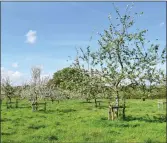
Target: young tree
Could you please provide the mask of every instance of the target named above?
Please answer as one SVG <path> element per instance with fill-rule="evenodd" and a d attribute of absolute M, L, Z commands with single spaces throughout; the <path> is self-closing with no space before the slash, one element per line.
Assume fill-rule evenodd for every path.
<path fill-rule="evenodd" d="M 125 13 L 122 17 L 119 10 L 113 3 L 113 5 L 117 15 L 116 20 L 119 23 L 114 24 L 113 20 L 111 20 L 111 16 L 109 16 L 110 25 L 108 30 L 104 30 L 104 34 L 99 34 L 101 38 L 98 42 L 99 42 L 100 47 L 97 52 L 93 53 L 92 56 L 94 62 L 93 66 L 100 65 L 101 69 L 99 73 L 105 80 L 105 82 L 110 84 L 112 90 L 116 96 L 116 103 L 119 107 L 120 91 L 126 89 L 125 87 L 132 87 L 136 86 L 143 83 L 145 88 L 146 80 L 148 79 L 146 75 L 149 71 L 153 71 L 157 64 L 161 62 L 165 62 L 165 56 L 160 56 L 159 45 L 151 44 L 149 48 L 144 45 L 149 44 L 150 41 L 146 41 L 145 35 L 148 30 L 141 30 L 137 29 L 135 32 L 131 32 L 131 28 L 133 27 L 136 22 L 135 16 L 139 16 L 143 14 L 143 12 L 139 13 L 141 14 L 136 13 L 133 15 L 131 15 L 131 11 L 133 4 L 131 6 L 127 6 Z M 165 50 L 163 50 L 161 55 L 165 55 Z M 88 64 L 88 58 L 85 58 L 87 62 Z"/>
<path fill-rule="evenodd" d="M 36 110 L 37 110 L 38 106 L 37 105 L 40 99 L 41 100 L 43 97 L 42 90 L 45 82 L 42 80 L 41 79 L 41 68 L 37 66 L 33 67 L 31 69 L 31 79 L 29 83 L 28 82 L 27 86 L 23 86 L 23 89 L 21 93 L 21 97 L 24 98 L 28 98 L 32 105 L 33 111 Z"/>
<path fill-rule="evenodd" d="M 74 64 L 73 62 L 74 67 L 80 69 L 81 72 L 82 70 L 82 74 L 83 80 L 81 84 L 78 84 L 77 89 L 78 89 L 77 92 L 81 94 L 81 98 L 85 98 L 88 103 L 90 100 L 90 99 L 94 99 L 95 105 L 96 108 L 97 106 L 97 98 L 99 98 L 99 93 L 103 90 L 101 89 L 102 85 L 101 82 L 101 78 L 97 73 L 98 70 L 94 67 L 97 66 L 93 63 L 95 62 L 93 58 L 93 54 L 90 50 L 90 46 L 88 46 L 85 52 L 81 47 L 79 51 L 77 48 L 77 56 L 75 62 Z"/>
<path fill-rule="evenodd" d="M 53 104 L 54 100 L 57 100 L 59 103 L 59 100 L 66 98 L 65 97 L 63 93 L 62 93 L 58 87 L 57 88 L 53 82 L 52 84 L 48 82 L 50 81 L 50 78 L 49 77 L 45 77 L 41 79 L 41 86 L 40 93 L 44 99 L 46 98 L 50 98 Z M 49 83 L 49 86 L 48 84 Z"/>
<path fill-rule="evenodd" d="M 2 84 L 1 82 L 2 89 L 4 93 L 5 96 L 9 102 L 10 104 L 11 102 L 11 101 L 14 96 L 16 90 L 15 89 L 12 85 L 9 77 L 4 78 L 2 80 Z"/>
<path fill-rule="evenodd" d="M 37 67 L 32 67 L 31 70 L 31 75 L 32 79 L 31 84 L 31 90 L 33 91 L 32 98 L 32 99 L 34 103 L 37 103 L 40 98 L 42 98 L 41 94 L 40 93 L 41 79 L 41 68 L 36 66 Z"/>
<path fill-rule="evenodd" d="M 150 42 L 145 40 L 145 35 L 148 30 L 140 30 L 142 31 L 137 30 L 136 32 L 130 32 L 130 29 L 135 23 L 136 22 L 133 16 L 131 16 L 131 9 L 133 5 L 131 7 L 127 6 L 125 14 L 122 17 L 121 15 L 118 8 L 114 5 L 114 7 L 116 11 L 117 16 L 119 16 L 115 19 L 118 20 L 118 24 L 114 25 L 112 19 L 111 21 L 111 16 L 109 16 L 110 25 L 108 30 L 104 30 L 104 34 L 100 34 L 101 39 L 99 41 L 100 49 L 97 53 L 100 64 L 104 66 L 103 67 L 102 70 L 107 81 L 112 84 L 112 88 L 114 92 L 115 90 L 118 107 L 119 105 L 119 92 L 123 86 L 132 86 L 137 85 L 140 83 L 146 84 L 146 73 L 148 73 L 148 71 L 153 71 L 156 65 L 160 62 L 164 61 L 165 55 L 164 57 L 160 57 L 158 52 L 159 50 L 159 45 L 156 45 L 152 44 L 149 48 L 144 45 L 149 43 Z M 139 14 L 142 16 L 143 12 Z M 163 55 L 165 53 L 164 49 L 163 51 Z M 138 16 L 137 12 L 135 15 Z"/>

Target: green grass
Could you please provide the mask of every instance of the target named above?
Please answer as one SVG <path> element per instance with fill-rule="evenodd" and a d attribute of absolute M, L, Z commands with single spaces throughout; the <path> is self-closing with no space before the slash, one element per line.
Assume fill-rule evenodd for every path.
<path fill-rule="evenodd" d="M 19 108 L 15 109 L 6 109 L 5 101 L 2 102 L 1 110 L 1 139 L 3 143 L 9 142 L 16 143 L 26 143 L 33 142 L 31 143 L 58 142 L 109 142 L 107 143 L 116 142 L 138 142 L 149 143 L 166 142 L 166 126 L 165 109 L 158 112 L 157 104 L 157 100 L 148 100 L 144 101 L 140 100 L 127 100 L 126 117 L 126 121 L 121 120 L 109 121 L 108 118 L 108 104 L 107 100 L 102 100 L 105 101 L 101 103 L 101 107 L 95 108 L 93 103 L 86 103 L 82 101 L 76 100 L 66 100 L 59 103 L 55 102 L 52 104 L 49 100 L 47 106 L 47 110 L 45 113 L 44 111 L 32 112 L 32 109 L 26 101 L 19 102 Z"/>

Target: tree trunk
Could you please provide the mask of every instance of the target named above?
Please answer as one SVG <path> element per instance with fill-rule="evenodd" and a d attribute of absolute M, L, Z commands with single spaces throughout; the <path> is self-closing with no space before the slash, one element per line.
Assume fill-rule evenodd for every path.
<path fill-rule="evenodd" d="M 35 102 L 35 109 L 37 112 L 38 108 L 38 104 L 39 103 Z"/>
<path fill-rule="evenodd" d="M 7 96 L 9 100 L 9 103 L 11 103 L 11 97 L 9 96 Z"/>
<path fill-rule="evenodd" d="M 8 102 L 7 100 L 7 108 L 12 108 L 11 101 L 11 97 L 9 96 L 7 96 L 9 100 Z M 8 105 L 9 105 L 9 106 L 8 107 Z"/>
<path fill-rule="evenodd" d="M 36 98 L 35 101 L 36 99 L 35 104 L 35 109 L 37 112 L 38 108 L 38 101 L 37 103 L 38 99 L 37 92 L 36 94 Z"/>
<path fill-rule="evenodd" d="M 6 105 L 7 109 L 9 108 L 8 105 L 8 101 L 6 101 Z"/>
<path fill-rule="evenodd" d="M 124 99 L 123 112 L 123 120 L 125 120 L 125 99 Z"/>
<path fill-rule="evenodd" d="M 16 108 L 18 108 L 18 99 L 16 99 Z"/>
<path fill-rule="evenodd" d="M 123 120 L 125 120 L 125 107 L 123 107 Z"/>
<path fill-rule="evenodd" d="M 115 114 L 115 112 L 113 108 L 112 108 L 111 112 L 112 110 L 111 114 L 112 113 L 111 117 L 112 115 L 112 120 L 114 120 L 115 116 L 114 118 Z"/>
<path fill-rule="evenodd" d="M 108 118 L 108 120 L 112 120 L 111 119 L 112 107 L 109 105 Z"/>
<path fill-rule="evenodd" d="M 35 110 L 35 103 L 33 101 L 32 106 L 32 112 L 36 111 Z"/>
<path fill-rule="evenodd" d="M 117 89 L 116 94 L 116 106 L 119 107 L 119 93 Z M 119 115 L 119 108 L 117 108 L 117 119 Z"/>
<path fill-rule="evenodd" d="M 46 101 L 44 104 L 44 111 L 46 111 Z"/>
<path fill-rule="evenodd" d="M 51 99 L 52 103 L 52 105 L 54 101 L 52 97 Z"/>
<path fill-rule="evenodd" d="M 110 96 L 109 98 L 109 102 L 112 102 L 112 98 Z"/>
<path fill-rule="evenodd" d="M 97 101 L 95 97 L 95 107 L 97 107 Z"/>
<path fill-rule="evenodd" d="M 38 98 L 36 93 L 36 98 L 35 99 L 37 103 Z"/>

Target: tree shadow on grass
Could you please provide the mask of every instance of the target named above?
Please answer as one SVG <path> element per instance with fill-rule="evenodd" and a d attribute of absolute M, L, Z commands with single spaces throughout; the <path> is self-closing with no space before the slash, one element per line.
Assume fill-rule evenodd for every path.
<path fill-rule="evenodd" d="M 50 110 L 46 110 L 46 111 L 42 109 L 40 109 L 37 111 L 42 113 L 43 111 L 45 114 L 56 113 L 62 114 L 72 112 L 78 111 L 74 109 L 62 109 Z"/>
<path fill-rule="evenodd" d="M 112 120 L 108 120 L 107 117 L 101 117 L 101 121 L 100 121 L 103 125 L 105 122 L 105 126 L 108 127 L 124 128 L 135 128 L 141 125 L 137 123 L 134 124 L 131 124 L 127 122 L 123 122 L 123 120 L 120 120 L 120 122 L 115 122 L 115 124 Z"/>
<path fill-rule="evenodd" d="M 82 104 L 90 104 L 95 102 L 89 101 L 90 102 L 84 101 L 79 102 Z"/>
<path fill-rule="evenodd" d="M 93 101 L 82 101 L 79 103 L 85 104 L 96 103 Z M 103 103 L 105 101 L 97 100 L 97 104 L 98 102 Z"/>
<path fill-rule="evenodd" d="M 57 141 L 58 139 L 59 138 L 55 135 L 52 135 L 48 137 L 48 140 L 51 141 Z"/>
<path fill-rule="evenodd" d="M 114 125 L 115 127 L 124 128 L 135 128 L 141 125 L 139 124 L 132 124 L 120 123 L 122 124 L 118 124 Z"/>
<path fill-rule="evenodd" d="M 31 108 L 31 106 L 20 106 L 16 107 L 21 109 L 24 108 Z"/>
<path fill-rule="evenodd" d="M 107 109 L 108 107 L 104 105 L 101 105 L 96 108 L 100 109 Z"/>
<path fill-rule="evenodd" d="M 7 136 L 15 134 L 15 132 L 11 132 L 9 133 L 5 132 L 1 132 L 1 135 L 6 135 Z"/>
<path fill-rule="evenodd" d="M 47 118 L 47 117 L 43 115 L 39 115 L 38 117 L 43 118 Z"/>
<path fill-rule="evenodd" d="M 37 129 L 37 130 L 41 128 L 45 128 L 47 126 L 43 125 L 31 125 L 27 127 L 30 129 Z"/>
<path fill-rule="evenodd" d="M 147 122 L 151 122 L 158 123 L 156 122 L 161 123 L 166 122 L 167 120 L 165 116 L 157 117 L 158 116 L 153 116 L 153 119 L 152 119 L 148 117 L 136 117 L 130 116 L 126 116 L 124 120 L 127 121 L 132 121 L 137 120 Z"/>
<path fill-rule="evenodd" d="M 0 122 L 3 122 L 12 121 L 12 119 L 4 118 L 2 119 L 1 117 Z"/>
<path fill-rule="evenodd" d="M 74 112 L 78 110 L 73 109 L 57 109 L 58 112 L 65 113 Z"/>
<path fill-rule="evenodd" d="M 39 109 L 37 112 L 48 114 L 51 114 L 57 112 L 54 110 L 49 110 Z"/>
<path fill-rule="evenodd" d="M 101 106 L 97 106 L 96 109 L 107 109 L 108 107 L 104 105 L 99 105 Z M 91 110 L 95 109 L 94 105 L 93 107 L 87 107 L 86 110 Z"/>

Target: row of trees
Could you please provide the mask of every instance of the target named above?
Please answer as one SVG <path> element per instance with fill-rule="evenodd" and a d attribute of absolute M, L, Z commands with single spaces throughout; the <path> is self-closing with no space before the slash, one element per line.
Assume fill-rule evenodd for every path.
<path fill-rule="evenodd" d="M 136 93 L 145 97 L 153 96 L 155 92 L 155 88 L 157 89 L 165 85 L 166 78 L 165 74 L 163 70 L 157 68 L 157 65 L 164 64 L 166 60 L 166 48 L 161 49 L 159 45 L 155 44 L 151 44 L 150 41 L 147 41 L 145 36 L 148 30 L 141 30 L 137 29 L 136 31 L 132 33 L 131 30 L 134 26 L 138 17 L 144 13 L 137 13 L 131 14 L 131 10 L 134 5 L 127 6 L 126 10 L 124 15 L 121 15 L 118 8 L 113 4 L 117 16 L 114 22 L 110 15 L 108 18 L 110 23 L 108 29 L 105 29 L 103 33 L 99 33 L 100 39 L 98 40 L 99 48 L 96 48 L 96 51 L 92 51 L 90 46 L 88 46 L 85 51 L 83 48 L 77 49 L 77 55 L 73 64 L 69 67 L 55 73 L 53 79 L 49 80 L 49 78 L 41 78 L 41 69 L 37 67 L 32 68 L 32 78 L 31 82 L 21 87 L 18 93 L 22 98 L 30 98 L 32 104 L 41 101 L 39 100 L 47 97 L 58 100 L 66 98 L 85 98 L 89 103 L 90 99 L 94 99 L 95 103 L 95 106 L 97 106 L 97 99 L 105 97 L 109 98 L 110 100 L 115 99 L 116 104 L 118 107 L 120 103 L 120 99 L 124 99 L 130 96 L 134 96 Z M 7 79 L 2 85 L 4 91 L 9 100 L 11 101 L 10 97 L 14 94 L 15 90 L 10 85 Z"/>
<path fill-rule="evenodd" d="M 99 34 L 101 40 L 98 40 L 99 46 L 95 52 L 91 51 L 91 47 L 89 45 L 85 50 L 81 48 L 77 50 L 77 55 L 71 69 L 69 69 L 69 75 L 63 77 L 69 78 L 68 82 L 62 82 L 61 86 L 65 89 L 72 90 L 79 94 L 83 97 L 87 99 L 93 98 L 96 104 L 96 100 L 101 93 L 105 93 L 109 94 L 108 96 L 116 97 L 117 105 L 119 105 L 120 98 L 125 98 L 126 95 L 138 93 L 146 98 L 155 94 L 155 88 L 159 88 L 165 85 L 166 77 L 164 72 L 161 68 L 157 68 L 158 65 L 163 65 L 166 60 L 166 48 L 161 49 L 159 45 L 155 44 L 151 44 L 149 40 L 146 40 L 147 29 L 141 30 L 137 29 L 135 32 L 131 32 L 131 30 L 134 26 L 136 22 L 138 17 L 144 13 L 137 13 L 131 14 L 131 10 L 134 4 L 127 6 L 127 7 L 124 15 L 121 15 L 119 9 L 113 4 L 117 16 L 115 22 L 110 16 L 108 17 L 110 24 L 108 29 L 104 30 L 104 32 Z M 59 73 L 55 73 L 53 80 L 56 81 L 57 75 L 62 72 L 57 72 Z M 78 71 L 80 72 L 74 72 L 74 70 Z M 106 87 L 108 84 L 109 88 Z"/>
<path fill-rule="evenodd" d="M 1 88 L 1 92 L 7 99 L 7 103 L 10 104 L 12 103 L 12 99 L 16 100 L 21 99 L 28 99 L 26 100 L 30 101 L 31 105 L 35 105 L 37 110 L 37 104 L 42 100 L 48 98 L 53 102 L 55 100 L 60 101 L 58 100 L 65 99 L 67 94 L 64 93 L 67 91 L 64 91 L 55 87 L 54 85 L 48 85 L 50 79 L 48 78 L 50 77 L 41 77 L 41 68 L 36 66 L 31 69 L 31 80 L 28 82 L 20 86 L 14 87 L 16 86 L 12 86 L 12 84 L 9 78 L 4 78 L 2 79 Z"/>

